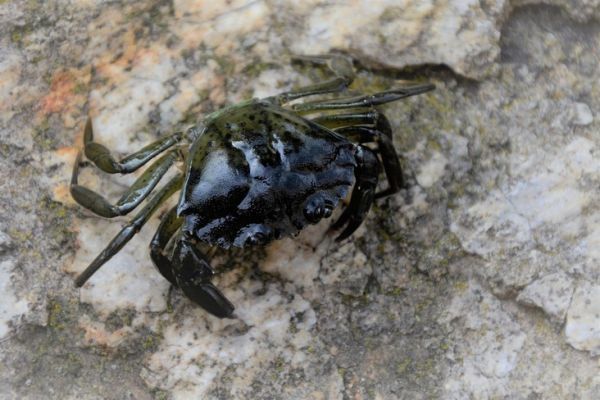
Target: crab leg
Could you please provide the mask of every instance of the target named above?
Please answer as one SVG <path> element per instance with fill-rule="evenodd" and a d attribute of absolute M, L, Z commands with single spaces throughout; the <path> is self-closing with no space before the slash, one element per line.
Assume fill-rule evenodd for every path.
<path fill-rule="evenodd" d="M 172 271 L 172 265 L 170 260 L 165 254 L 167 246 L 170 240 L 181 226 L 183 222 L 183 218 L 177 217 L 177 208 L 173 207 L 166 215 L 162 217 L 159 227 L 150 244 L 150 255 L 155 265 L 161 274 L 174 285 L 177 286 L 175 278 Z"/>
<path fill-rule="evenodd" d="M 314 118 L 312 118 L 312 121 L 318 124 L 323 125 L 331 129 L 347 126 L 359 125 L 363 124 L 376 125 L 380 119 L 385 118 L 380 112 L 374 109 L 366 112 L 359 112 L 339 114 L 325 115 Z"/>
<path fill-rule="evenodd" d="M 377 93 L 370 95 L 311 102 L 292 105 L 291 109 L 298 112 L 310 112 L 320 110 L 331 110 L 351 108 L 361 108 L 375 106 L 399 100 L 403 98 L 420 94 L 433 90 L 436 86 L 432 84 L 424 84 L 392 89 L 387 91 Z"/>
<path fill-rule="evenodd" d="M 166 137 L 160 139 L 146 146 L 140 150 L 126 157 L 119 161 L 116 161 L 105 146 L 93 141 L 93 133 L 92 120 L 88 118 L 84 131 L 84 149 L 86 157 L 92 161 L 98 168 L 107 173 L 129 173 L 134 171 L 162 152 L 179 142 L 182 138 L 182 133 L 178 132 Z"/>
<path fill-rule="evenodd" d="M 378 181 L 378 176 L 380 171 L 378 159 L 374 152 L 370 149 L 364 146 L 359 145 L 356 154 L 357 166 L 355 170 L 356 181 L 354 187 L 351 198 L 350 203 L 339 218 L 331 227 L 334 231 L 347 223 L 346 227 L 336 239 L 336 241 L 341 241 L 348 237 L 361 225 L 373 202 L 375 189 Z"/>
<path fill-rule="evenodd" d="M 141 211 L 114 237 L 108 245 L 75 280 L 76 286 L 81 287 L 94 273 L 123 247 L 143 226 L 149 219 L 167 199 L 180 189 L 183 181 L 183 175 L 180 174 L 172 179 L 154 195 Z"/>
<path fill-rule="evenodd" d="M 397 153 L 389 136 L 392 132 L 385 133 L 377 129 L 366 126 L 350 126 L 334 129 L 334 131 L 358 143 L 376 143 L 378 152 L 380 153 L 382 162 L 389 186 L 389 188 L 375 194 L 376 199 L 390 195 L 399 191 L 404 186 L 403 173 Z"/>
<path fill-rule="evenodd" d="M 334 131 L 343 135 L 347 135 L 352 132 L 354 136 L 365 141 L 359 140 L 360 143 L 369 142 L 376 142 L 381 155 L 384 168 L 390 187 L 376 194 L 375 198 L 381 198 L 391 194 L 395 193 L 404 185 L 402 172 L 398 156 L 392 142 L 392 128 L 386 116 L 375 109 L 367 112 L 328 115 L 315 118 L 312 120 L 317 123 L 333 129 Z M 376 140 L 369 140 L 367 136 L 371 136 Z"/>
<path fill-rule="evenodd" d="M 106 199 L 96 192 L 78 184 L 78 176 L 81 159 L 81 154 L 80 152 L 74 166 L 70 189 L 73 198 L 82 206 L 103 217 L 110 218 L 126 214 L 139 205 L 150 193 L 155 187 L 159 181 L 178 158 L 178 154 L 174 151 L 170 151 L 148 168 L 120 198 L 115 205 L 110 204 Z"/>
<path fill-rule="evenodd" d="M 287 92 L 264 99 L 280 105 L 302 97 L 320 94 L 330 93 L 342 91 L 349 86 L 354 79 L 355 75 L 351 60 L 345 56 L 334 54 L 329 55 L 313 56 L 294 56 L 293 60 L 301 62 L 307 62 L 322 65 L 326 65 L 335 75 L 335 77 L 326 81 Z"/>

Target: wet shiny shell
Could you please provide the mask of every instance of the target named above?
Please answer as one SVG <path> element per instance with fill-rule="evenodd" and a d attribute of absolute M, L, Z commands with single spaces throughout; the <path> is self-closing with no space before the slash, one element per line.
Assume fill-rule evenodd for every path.
<path fill-rule="evenodd" d="M 179 214 L 186 216 L 183 229 L 203 241 L 224 247 L 234 245 L 240 247 L 250 244 L 264 244 L 274 239 L 295 234 L 309 223 L 315 223 L 321 217 L 330 215 L 331 211 L 346 194 L 354 179 L 355 146 L 343 137 L 321 126 L 288 111 L 265 102 L 255 101 L 228 109 L 207 124 L 194 141 L 187 159 L 186 179 L 178 207 Z"/>

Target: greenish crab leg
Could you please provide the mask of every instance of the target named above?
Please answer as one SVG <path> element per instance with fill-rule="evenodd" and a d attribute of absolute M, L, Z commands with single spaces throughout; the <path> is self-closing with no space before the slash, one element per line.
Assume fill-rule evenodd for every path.
<path fill-rule="evenodd" d="M 424 93 L 435 89 L 435 85 L 431 84 L 422 84 L 388 90 L 370 95 L 311 102 L 292 105 L 291 109 L 298 112 L 309 112 L 321 110 L 332 110 L 350 108 L 361 108 L 375 106 L 399 100 L 408 97 Z"/>
<path fill-rule="evenodd" d="M 80 152 L 74 166 L 70 189 L 72 197 L 81 205 L 98 215 L 103 217 L 110 218 L 126 214 L 139 205 L 150 193 L 155 187 L 162 177 L 178 158 L 178 153 L 174 151 L 170 151 L 149 167 L 134 183 L 121 198 L 117 202 L 115 206 L 109 203 L 106 199 L 96 192 L 78 184 L 78 176 L 81 159 L 81 154 Z"/>
<path fill-rule="evenodd" d="M 331 129 L 348 126 L 365 124 L 372 125 L 377 123 L 382 114 L 376 110 L 372 110 L 367 112 L 359 112 L 339 114 L 325 115 L 310 119 L 316 123 Z"/>
<path fill-rule="evenodd" d="M 354 79 L 355 75 L 351 60 L 345 56 L 334 54 L 321 56 L 294 56 L 292 60 L 322 65 L 326 65 L 335 75 L 335 77 L 326 81 L 317 84 L 311 85 L 287 92 L 282 93 L 265 99 L 267 101 L 280 105 L 302 97 L 320 94 L 330 93 L 342 91 L 350 85 Z"/>
<path fill-rule="evenodd" d="M 174 285 L 177 286 L 177 283 L 173 274 L 171 261 L 165 254 L 167 246 L 170 240 L 181 226 L 184 219 L 177 216 L 177 207 L 172 207 L 167 214 L 162 217 L 161 222 L 150 244 L 150 255 L 155 265 L 161 274 Z"/>
<path fill-rule="evenodd" d="M 378 129 L 366 126 L 349 126 L 336 129 L 334 131 L 358 143 L 376 143 L 378 151 L 380 155 L 389 186 L 388 188 L 380 192 L 376 193 L 375 198 L 381 198 L 398 192 L 404 185 L 403 173 L 397 153 L 388 134 Z"/>
<path fill-rule="evenodd" d="M 114 237 L 108 245 L 75 280 L 76 287 L 80 287 L 103 265 L 119 251 L 120 251 L 143 226 L 165 201 L 181 188 L 183 180 L 183 175 L 179 174 L 163 186 L 158 193 L 156 193 L 139 213 Z"/>
<path fill-rule="evenodd" d="M 126 157 L 119 161 L 115 160 L 106 147 L 93 141 L 93 129 L 91 120 L 89 117 L 84 130 L 84 149 L 86 157 L 94 163 L 101 170 L 108 173 L 129 173 L 134 171 L 162 152 L 179 142 L 182 138 L 182 133 L 178 132 L 166 137 L 160 139 L 144 147 L 140 150 Z"/>
<path fill-rule="evenodd" d="M 376 143 L 380 154 L 386 175 L 390 187 L 374 195 L 376 199 L 384 197 L 398 192 L 404 185 L 403 175 L 397 153 L 392 142 L 392 128 L 386 116 L 375 109 L 367 112 L 328 115 L 319 117 L 313 119 L 314 122 L 324 125 L 334 130 L 335 132 L 346 136 L 351 135 L 360 143 L 371 142 Z M 375 140 L 368 140 L 369 136 Z"/>
<path fill-rule="evenodd" d="M 336 222 L 330 228 L 335 231 L 345 224 L 347 224 L 345 228 L 335 240 L 340 241 L 348 237 L 361 225 L 373 203 L 375 190 L 378 180 L 378 176 L 380 172 L 379 161 L 372 150 L 364 146 L 359 145 L 357 148 L 356 160 L 357 164 L 355 171 L 356 180 L 351 197 L 350 203 Z"/>

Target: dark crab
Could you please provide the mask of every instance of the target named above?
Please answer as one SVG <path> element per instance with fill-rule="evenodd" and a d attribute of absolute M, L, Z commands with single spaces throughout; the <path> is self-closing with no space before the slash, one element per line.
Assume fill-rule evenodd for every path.
<path fill-rule="evenodd" d="M 351 61 L 342 55 L 297 57 L 300 61 L 329 66 L 335 77 L 321 83 L 262 99 L 254 99 L 214 112 L 183 133 L 179 132 L 159 140 L 120 161 L 115 160 L 107 148 L 93 141 L 92 123 L 88 120 L 84 134 L 85 156 L 106 173 L 131 173 L 160 154 L 165 154 L 148 167 L 116 204 L 111 204 L 99 194 L 78 184 L 78 173 L 81 162 L 81 153 L 75 163 L 71 185 L 71 194 L 80 205 L 103 217 L 110 218 L 126 214 L 138 206 L 154 189 L 163 175 L 178 161 L 184 162 L 185 171 L 175 176 L 151 197 L 145 206 L 119 233 L 75 281 L 80 287 L 137 233 L 156 210 L 180 189 L 179 203 L 164 215 L 150 246 L 152 259 L 161 274 L 196 303 L 218 318 L 231 317 L 234 307 L 210 281 L 214 273 L 205 255 L 198 249 L 198 242 L 224 247 L 264 245 L 275 239 L 296 234 L 307 225 L 328 217 L 353 186 L 349 204 L 331 228 L 344 228 L 337 240 L 345 239 L 359 227 L 375 199 L 395 193 L 403 186 L 402 170 L 392 142 L 392 132 L 388 119 L 373 107 L 432 90 L 435 86 L 426 84 L 398 88 L 370 95 L 322 100 L 289 105 L 291 101 L 302 97 L 342 91 L 352 82 L 354 75 Z M 379 193 L 375 192 L 382 166 L 389 186 Z M 330 113 L 325 111 L 348 109 L 352 112 Z M 321 114 L 309 119 L 311 113 Z M 374 144 L 374 150 L 364 144 Z"/>

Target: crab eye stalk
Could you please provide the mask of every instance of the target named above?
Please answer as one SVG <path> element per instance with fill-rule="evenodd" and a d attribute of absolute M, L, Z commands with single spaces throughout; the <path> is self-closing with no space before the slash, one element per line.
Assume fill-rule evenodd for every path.
<path fill-rule="evenodd" d="M 234 245 L 241 247 L 249 246 L 264 245 L 270 242 L 274 238 L 274 234 L 273 230 L 269 227 L 265 225 L 261 224 L 250 224 L 241 230 L 234 242 Z"/>
<path fill-rule="evenodd" d="M 303 212 L 305 217 L 307 221 L 314 224 L 318 222 L 322 219 L 331 216 L 334 206 L 332 202 L 322 197 L 317 195 L 310 199 L 305 206 Z"/>
<path fill-rule="evenodd" d="M 259 232 L 253 235 L 248 237 L 245 241 L 245 245 L 250 246 L 260 245 L 266 241 L 266 239 L 265 235 Z"/>

